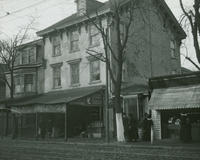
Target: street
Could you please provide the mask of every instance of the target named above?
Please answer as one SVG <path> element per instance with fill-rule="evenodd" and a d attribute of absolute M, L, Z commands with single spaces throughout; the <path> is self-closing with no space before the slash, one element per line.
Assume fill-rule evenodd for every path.
<path fill-rule="evenodd" d="M 136 160 L 195 160 L 200 160 L 200 147 L 188 147 L 166 146 L 146 145 L 126 144 L 114 143 L 110 144 L 102 143 L 99 144 L 95 143 L 82 143 L 60 142 L 36 141 L 12 140 L 0 140 L 0 160 L 65 160 L 63 159 L 71 160 L 131 160 L 129 159 Z"/>

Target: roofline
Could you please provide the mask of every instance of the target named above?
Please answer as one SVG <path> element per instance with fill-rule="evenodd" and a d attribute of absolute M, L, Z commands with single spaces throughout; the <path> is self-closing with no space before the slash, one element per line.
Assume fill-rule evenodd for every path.
<path fill-rule="evenodd" d="M 196 71 L 194 72 L 182 74 L 170 75 L 163 76 L 153 77 L 148 80 L 150 81 L 165 80 L 175 79 L 179 79 L 187 77 L 200 77 L 200 71 Z"/>
<path fill-rule="evenodd" d="M 56 23 L 40 31 L 39 31 L 35 33 L 39 36 L 43 36 L 49 33 L 51 33 L 57 30 L 63 29 L 77 24 L 80 23 L 84 22 L 85 21 L 89 20 L 88 18 L 83 16 L 82 19 L 76 20 L 71 23 L 69 23 L 63 27 L 59 27 L 52 29 L 49 30 L 49 28 L 51 28 L 56 25 L 63 21 L 65 19 L 63 19 Z M 107 9 L 102 11 L 100 11 L 97 13 L 101 16 L 103 15 L 111 12 L 110 8 Z M 96 13 L 92 13 L 94 12 L 90 13 L 90 18 L 92 18 L 96 17 Z M 75 14 L 77 14 L 76 12 Z"/>
<path fill-rule="evenodd" d="M 39 36 L 43 36 L 49 33 L 51 33 L 57 30 L 63 29 L 71 26 L 85 21 L 89 19 L 86 17 L 81 18 L 83 19 L 76 20 L 71 23 L 69 23 L 63 27 L 59 27 L 52 29 L 49 28 L 53 28 L 51 27 L 55 26 L 64 20 L 65 19 L 63 19 L 56 23 L 40 31 L 39 31 L 35 33 Z M 162 6 L 163 6 L 170 18 L 174 23 L 176 27 L 179 30 L 181 37 L 179 38 L 184 39 L 185 39 L 187 35 L 186 34 L 185 32 L 178 22 L 176 18 L 169 7 L 168 6 L 164 0 L 158 0 Z M 111 12 L 111 8 L 110 7 L 101 11 L 100 10 L 98 14 L 101 15 Z M 91 14 L 91 18 L 97 17 L 96 16 L 96 14 L 92 12 Z M 128 1 L 129 0 L 125 1 L 128 2 Z M 106 3 L 105 1 L 104 4 Z M 76 12 L 75 14 L 77 14 Z"/>
<path fill-rule="evenodd" d="M 42 41 L 42 38 L 40 36 L 39 39 L 30 41 L 31 42 L 24 43 L 20 45 L 17 46 L 17 48 L 20 48 L 25 46 L 37 44 L 35 43 Z"/>
<path fill-rule="evenodd" d="M 178 22 L 176 18 L 167 4 L 164 0 L 159 0 L 161 4 L 162 6 L 163 4 L 163 6 L 166 10 L 169 15 L 175 24 L 175 25 L 178 29 L 179 30 L 181 35 L 181 39 L 185 39 L 187 35 L 186 34 L 185 32 Z"/>

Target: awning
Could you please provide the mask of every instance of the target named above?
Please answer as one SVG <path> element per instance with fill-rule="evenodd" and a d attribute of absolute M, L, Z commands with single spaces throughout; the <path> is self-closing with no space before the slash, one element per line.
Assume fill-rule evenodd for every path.
<path fill-rule="evenodd" d="M 78 99 L 95 93 L 102 90 L 105 87 L 103 86 L 93 86 L 91 87 L 86 87 L 70 89 L 66 90 L 51 92 L 37 96 L 37 97 L 27 100 L 19 101 L 15 103 L 12 103 L 12 106 L 27 105 L 40 104 L 44 104 L 48 105 L 57 104 L 68 103 Z"/>
<path fill-rule="evenodd" d="M 152 93 L 151 98 L 148 105 L 149 105 L 150 109 L 159 110 L 179 109 L 198 108 L 200 108 L 200 85 L 192 85 L 188 86 L 183 86 L 160 89 L 154 89 Z"/>

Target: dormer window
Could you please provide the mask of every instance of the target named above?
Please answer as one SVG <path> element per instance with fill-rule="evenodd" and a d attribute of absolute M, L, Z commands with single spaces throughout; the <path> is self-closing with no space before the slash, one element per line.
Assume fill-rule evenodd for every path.
<path fill-rule="evenodd" d="M 53 37 L 53 43 L 52 41 L 53 45 L 53 56 L 60 56 L 61 54 L 61 49 L 60 40 L 59 36 L 55 36 L 57 37 Z"/>

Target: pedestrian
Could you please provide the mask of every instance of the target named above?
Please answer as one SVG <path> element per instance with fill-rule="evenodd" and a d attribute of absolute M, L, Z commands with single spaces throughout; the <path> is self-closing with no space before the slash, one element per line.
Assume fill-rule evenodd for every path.
<path fill-rule="evenodd" d="M 190 120 L 187 116 L 186 120 L 185 129 L 185 142 L 190 142 L 192 138 L 191 137 L 191 125 Z"/>
<path fill-rule="evenodd" d="M 133 131 L 133 138 L 135 142 L 138 140 L 138 123 L 137 119 L 133 118 L 133 123 L 132 121 L 133 125 L 132 123 L 133 127 L 132 125 L 133 129 L 132 128 Z"/>
<path fill-rule="evenodd" d="M 50 119 L 49 119 L 47 124 L 47 128 L 48 138 L 51 138 L 52 137 L 53 125 L 53 121 Z"/>
<path fill-rule="evenodd" d="M 126 114 L 124 112 L 123 114 L 123 119 L 124 133 L 125 141 L 128 141 L 128 118 Z"/>
<path fill-rule="evenodd" d="M 147 119 L 148 115 L 146 112 L 144 115 L 144 118 L 142 122 L 142 131 L 143 135 L 142 133 L 142 139 L 143 141 L 147 141 L 148 139 L 148 120 Z"/>
<path fill-rule="evenodd" d="M 132 142 L 134 138 L 135 141 L 137 141 L 138 137 L 138 131 L 137 127 L 136 120 L 135 121 L 132 114 L 129 114 L 128 121 L 128 141 L 131 142 Z"/>
<path fill-rule="evenodd" d="M 45 139 L 46 133 L 46 125 L 44 120 L 42 119 L 40 122 L 39 126 L 41 134 L 41 138 L 44 139 Z"/>

